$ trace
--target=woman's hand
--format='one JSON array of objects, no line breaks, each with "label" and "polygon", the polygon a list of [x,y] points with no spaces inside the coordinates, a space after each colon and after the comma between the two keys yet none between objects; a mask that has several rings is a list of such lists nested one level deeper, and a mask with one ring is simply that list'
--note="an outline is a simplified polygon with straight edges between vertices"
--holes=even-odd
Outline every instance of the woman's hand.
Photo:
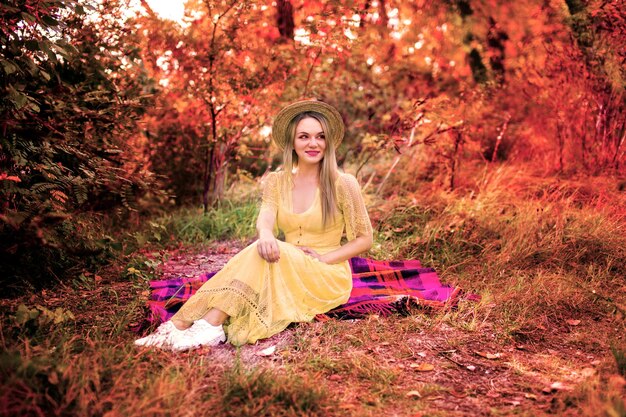
[{"label": "woman's hand", "polygon": [[324,258],[323,260],[323,255],[321,255],[312,249],[309,248],[304,246],[298,246],[298,248],[302,250],[304,253],[317,259],[322,262],[325,262]]},{"label": "woman's hand", "polygon": [[257,249],[259,254],[262,258],[268,262],[278,262],[280,255],[280,249],[277,240],[271,232],[269,233],[261,233],[261,234],[257,242]]}]

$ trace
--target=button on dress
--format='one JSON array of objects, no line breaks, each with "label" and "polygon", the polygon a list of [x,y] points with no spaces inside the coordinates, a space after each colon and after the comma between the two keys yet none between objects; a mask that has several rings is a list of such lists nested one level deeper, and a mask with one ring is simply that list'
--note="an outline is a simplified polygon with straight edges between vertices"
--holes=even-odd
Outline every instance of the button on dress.
[{"label": "button on dress", "polygon": [[292,322],[303,322],[312,320],[315,315],[326,312],[346,302],[349,298],[352,287],[351,269],[347,260],[336,264],[326,264],[303,252],[298,246],[306,246],[321,254],[339,248],[344,230],[348,241],[365,234],[371,236],[372,228],[357,180],[350,174],[340,173],[335,183],[337,206],[334,218],[325,229],[322,223],[321,195],[318,187],[312,206],[302,213],[293,213],[291,187],[287,186],[285,172],[272,172],[266,177],[260,211],[270,211],[275,217],[275,233],[280,229],[284,233],[285,241],[278,241],[280,256],[279,262],[269,263],[259,256],[256,240],[228,261],[226,265],[197,291],[171,319],[191,322],[202,317],[213,307],[223,310],[229,317],[224,325],[228,341],[235,345],[241,345],[269,337],[283,330]]}]

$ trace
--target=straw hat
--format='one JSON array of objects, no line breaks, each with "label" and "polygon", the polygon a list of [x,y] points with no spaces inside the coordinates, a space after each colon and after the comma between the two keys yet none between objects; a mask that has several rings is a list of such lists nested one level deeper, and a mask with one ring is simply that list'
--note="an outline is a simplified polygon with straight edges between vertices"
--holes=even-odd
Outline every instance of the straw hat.
[{"label": "straw hat", "polygon": [[290,122],[300,113],[311,111],[322,114],[327,120],[329,128],[332,132],[327,132],[335,148],[336,149],[343,139],[345,128],[341,115],[334,107],[324,102],[312,99],[314,100],[306,100],[295,102],[283,108],[276,116],[272,128],[272,137],[274,141],[281,150],[285,148],[285,141],[288,140],[287,135],[287,128]]}]

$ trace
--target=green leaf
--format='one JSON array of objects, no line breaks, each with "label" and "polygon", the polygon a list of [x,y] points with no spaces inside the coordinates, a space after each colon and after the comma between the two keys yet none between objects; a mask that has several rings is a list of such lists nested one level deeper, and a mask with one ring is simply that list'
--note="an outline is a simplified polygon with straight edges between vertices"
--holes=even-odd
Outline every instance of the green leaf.
[{"label": "green leaf", "polygon": [[19,325],[24,325],[29,321],[37,318],[40,314],[37,309],[29,309],[25,304],[20,304],[17,309],[15,317],[16,323]]},{"label": "green leaf", "polygon": [[2,64],[4,71],[6,75],[10,75],[18,70],[18,68],[15,64],[10,61],[6,60],[2,59],[4,60],[0,60],[1,65]]},{"label": "green leaf", "polygon": [[49,74],[45,71],[44,70],[40,70],[40,75],[46,80],[44,81],[49,81],[51,78],[50,74]]},{"label": "green leaf", "polygon": [[28,106],[33,112],[38,113],[40,112],[40,108],[39,105],[33,102],[30,102]]},{"label": "green leaf", "polygon": [[36,76],[39,70],[39,68],[34,62],[31,58],[26,55],[22,55],[19,59],[20,60],[24,63],[27,68],[28,72],[33,76]]},{"label": "green leaf", "polygon": [[10,99],[13,103],[16,109],[18,110],[25,106],[28,102],[28,97],[25,95],[16,91],[15,90],[15,94],[11,94]]},{"label": "green leaf", "polygon": [[36,20],[36,18],[32,15],[28,13],[24,12],[22,12],[21,15],[24,20],[28,22],[34,23]]},{"label": "green leaf", "polygon": [[47,41],[45,42],[41,42],[40,45],[41,49],[45,52],[50,60],[55,64],[58,60],[56,54],[50,47],[50,43],[51,42]]},{"label": "green leaf", "polygon": [[83,15],[85,14],[85,10],[83,6],[81,5],[77,5],[75,8],[75,12],[79,15]]},{"label": "green leaf", "polygon": [[67,51],[72,52],[70,53],[77,54],[78,52],[78,50],[71,44],[63,39],[62,39],[58,41],[57,41],[55,45],[60,47]]},{"label": "green leaf", "polygon": [[65,58],[69,58],[69,54],[67,50],[57,44],[52,44],[53,48],[62,56]]},{"label": "green leaf", "polygon": [[43,22],[50,26],[58,26],[59,24],[59,22],[54,18],[48,15],[44,15],[42,19]]},{"label": "green leaf", "polygon": [[26,48],[31,51],[35,51],[39,50],[39,42],[36,40],[27,40],[25,43]]}]

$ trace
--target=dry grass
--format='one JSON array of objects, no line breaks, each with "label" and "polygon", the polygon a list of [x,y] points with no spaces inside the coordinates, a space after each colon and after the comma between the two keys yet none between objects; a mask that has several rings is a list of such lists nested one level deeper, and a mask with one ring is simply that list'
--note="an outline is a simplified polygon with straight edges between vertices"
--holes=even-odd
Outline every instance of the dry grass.
[{"label": "dry grass", "polygon": [[[201,255],[170,256],[165,250],[152,257],[138,256],[130,264],[136,273],[102,273],[103,281],[82,278],[70,286],[1,302],[0,355],[0,415],[119,416],[221,415],[228,416],[387,416],[543,415],[626,416],[626,402],[624,321],[626,260],[625,199],[611,179],[571,180],[538,178],[505,168],[486,174],[470,188],[451,193],[425,191],[380,201],[371,212],[377,226],[377,245],[371,255],[378,258],[418,258],[438,269],[445,280],[482,295],[479,302],[462,302],[456,310],[434,311],[412,310],[408,316],[370,317],[354,321],[329,321],[296,325],[257,345],[236,349],[229,345],[181,355],[134,349],[128,326],[144,314],[145,280],[158,274],[157,264],[170,258],[183,268],[216,268],[215,257],[229,257],[220,250],[205,249]],[[17,321],[14,315],[18,304],[70,310],[77,319]],[[276,353],[266,357],[258,354],[269,346],[276,346]]]}]

